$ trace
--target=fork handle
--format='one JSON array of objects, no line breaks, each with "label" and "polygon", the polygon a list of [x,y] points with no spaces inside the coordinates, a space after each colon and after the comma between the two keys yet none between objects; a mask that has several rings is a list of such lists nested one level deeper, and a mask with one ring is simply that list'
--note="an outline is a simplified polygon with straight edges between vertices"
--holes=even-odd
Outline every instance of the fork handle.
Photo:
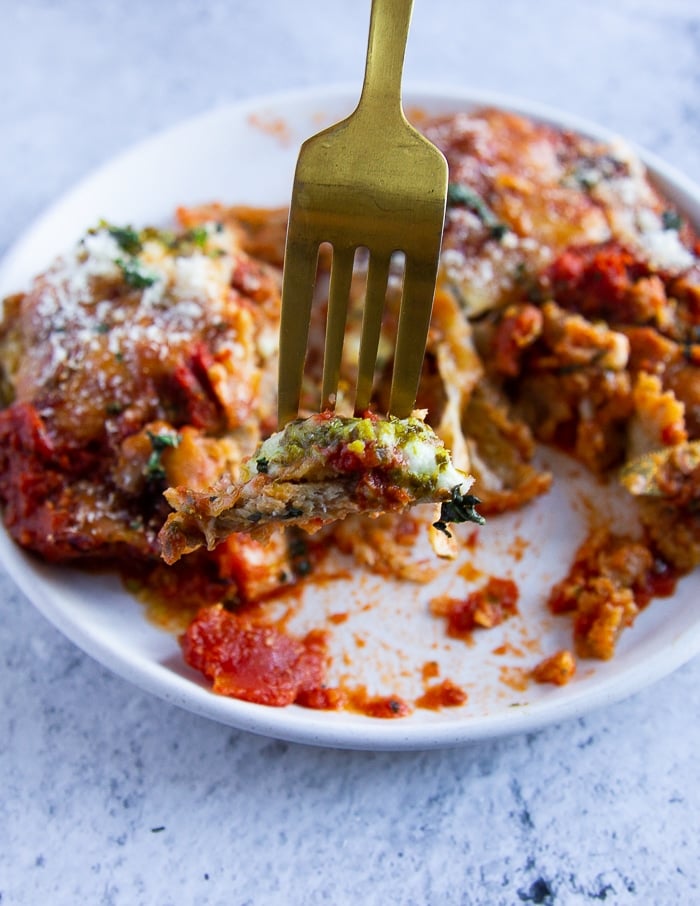
[{"label": "fork handle", "polygon": [[406,45],[413,4],[413,0],[372,0],[369,36],[364,81],[359,105],[379,103],[387,113],[393,110],[402,116],[401,95],[401,82]]}]

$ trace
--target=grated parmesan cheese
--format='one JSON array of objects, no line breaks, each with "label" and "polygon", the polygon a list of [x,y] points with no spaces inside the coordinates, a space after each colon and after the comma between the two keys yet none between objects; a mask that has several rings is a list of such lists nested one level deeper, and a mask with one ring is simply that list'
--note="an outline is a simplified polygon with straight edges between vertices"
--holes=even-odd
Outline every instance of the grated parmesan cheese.
[{"label": "grated parmesan cheese", "polygon": [[[89,358],[107,355],[120,361],[128,361],[136,349],[146,346],[158,360],[164,361],[177,346],[191,343],[194,333],[220,320],[223,302],[227,297],[234,262],[232,256],[222,251],[228,238],[230,249],[234,245],[230,232],[212,228],[206,235],[216,237],[215,254],[208,254],[209,249],[175,246],[164,238],[147,238],[135,254],[128,254],[107,226],[88,232],[73,249],[57,260],[35,284],[35,317],[37,336],[38,382],[43,385],[59,380],[69,372],[78,372]],[[228,341],[235,358],[245,359],[245,349],[233,339],[222,336],[223,346]],[[129,284],[128,268],[143,282],[143,286]]]}]

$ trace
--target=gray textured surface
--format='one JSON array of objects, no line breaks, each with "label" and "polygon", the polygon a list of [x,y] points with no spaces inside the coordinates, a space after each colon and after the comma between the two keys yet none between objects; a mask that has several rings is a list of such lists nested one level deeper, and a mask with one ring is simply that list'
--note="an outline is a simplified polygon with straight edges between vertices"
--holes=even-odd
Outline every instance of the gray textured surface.
[{"label": "gray textured surface", "polygon": [[[283,744],[242,734],[169,707],[117,679],[71,646],[36,613],[8,579],[0,574],[0,904],[173,904],[442,903],[667,904],[700,902],[699,661],[625,703],[540,733],[459,750],[398,755],[336,752]],[[208,107],[279,88],[360,79],[369,3],[349,0],[116,2],[0,2],[1,253],[49,202],[87,170],[134,140]],[[620,131],[700,180],[700,11],[695,0],[593,2],[417,0],[405,76],[515,93],[572,110]]]}]

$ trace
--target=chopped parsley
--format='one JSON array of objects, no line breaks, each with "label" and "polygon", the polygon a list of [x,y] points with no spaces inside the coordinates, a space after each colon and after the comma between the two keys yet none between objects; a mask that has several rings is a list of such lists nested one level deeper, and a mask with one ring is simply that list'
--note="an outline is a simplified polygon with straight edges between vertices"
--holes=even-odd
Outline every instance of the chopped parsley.
[{"label": "chopped parsley", "polygon": [[561,184],[570,188],[579,188],[589,192],[603,181],[608,180],[620,175],[624,170],[624,164],[611,155],[602,156],[583,156],[577,160],[571,171],[561,180]]},{"label": "chopped parsley", "polygon": [[161,461],[162,453],[169,448],[174,448],[179,445],[180,439],[178,435],[169,433],[157,434],[147,431],[147,434],[151,443],[152,451],[146,465],[146,475],[152,479],[164,479],[166,474]]},{"label": "chopped parsley", "polygon": [[464,206],[478,216],[482,222],[489,230],[492,238],[501,239],[509,230],[508,225],[499,220],[483,199],[469,187],[461,183],[450,183],[448,187],[447,200],[448,206]]},{"label": "chopped parsley", "polygon": [[587,165],[581,165],[576,167],[572,175],[575,183],[586,191],[592,189],[602,180],[602,175],[599,170]]},{"label": "chopped parsley", "polygon": [[101,220],[100,226],[106,229],[110,236],[112,236],[123,251],[130,255],[137,255],[142,249],[142,242],[139,233],[130,226],[122,227],[113,226]]},{"label": "chopped parsley", "polygon": [[187,233],[185,237],[192,241],[192,243],[200,248],[204,248],[206,246],[209,235],[206,226],[197,226],[192,228]]},{"label": "chopped parsley", "polygon": [[158,278],[144,270],[141,262],[136,259],[129,259],[125,260],[120,258],[115,262],[121,269],[126,283],[133,288],[142,289],[152,286]]},{"label": "chopped parsley", "polygon": [[662,214],[662,222],[664,230],[680,230],[683,224],[683,220],[679,213],[671,209],[667,209]]},{"label": "chopped parsley", "polygon": [[256,464],[257,472],[261,474],[267,474],[269,469],[269,460],[263,457],[261,457],[256,460]]}]

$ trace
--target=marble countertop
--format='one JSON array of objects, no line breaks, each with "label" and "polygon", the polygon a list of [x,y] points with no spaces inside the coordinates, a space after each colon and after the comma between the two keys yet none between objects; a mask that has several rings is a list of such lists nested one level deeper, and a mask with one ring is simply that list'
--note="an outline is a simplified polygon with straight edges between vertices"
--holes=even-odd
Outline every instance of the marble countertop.
[{"label": "marble countertop", "polygon": [[[119,679],[75,648],[39,615],[5,575],[0,574],[0,904],[312,904],[318,903],[483,904],[667,904],[700,902],[700,660],[624,702],[543,731],[459,749],[401,754],[333,751],[278,742],[232,730],[165,704]],[[0,43],[0,134],[2,138],[0,255],[39,212],[85,172],[134,141],[198,111],[267,91],[362,78],[369,0],[269,0],[140,2],[26,0],[3,4]],[[502,91],[565,108],[619,131],[700,181],[700,11],[695,0],[633,0],[574,2],[416,0],[405,78]]]}]

